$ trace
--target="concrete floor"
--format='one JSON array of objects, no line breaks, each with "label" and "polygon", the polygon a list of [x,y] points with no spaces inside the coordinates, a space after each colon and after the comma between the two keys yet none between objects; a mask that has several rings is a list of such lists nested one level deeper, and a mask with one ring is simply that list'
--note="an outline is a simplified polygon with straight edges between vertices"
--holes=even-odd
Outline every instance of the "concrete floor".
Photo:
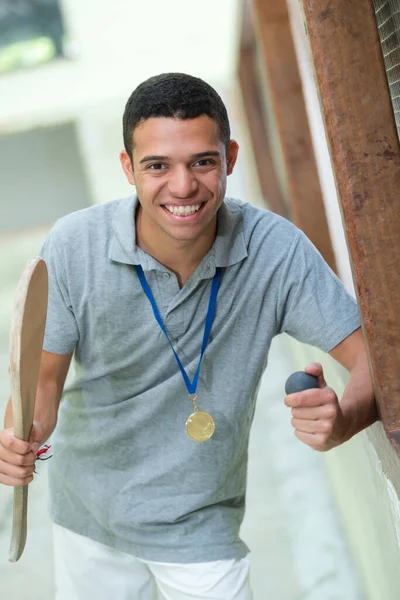
[{"label": "concrete floor", "polygon": [[[343,536],[324,472],[323,456],[310,450],[294,437],[290,424],[290,413],[283,403],[285,380],[292,370],[286,347],[285,336],[274,339],[270,355],[270,363],[262,381],[251,438],[246,517],[242,529],[242,536],[251,549],[252,579],[255,600],[363,600]],[[46,463],[39,463],[38,474],[30,487],[28,539],[24,555],[16,565],[7,562],[12,506],[12,489],[0,485],[0,598],[11,598],[15,600],[52,600],[54,596],[51,525],[47,512],[47,486]],[[3,414],[9,393],[8,376],[8,340],[10,319],[15,291],[19,276],[27,260],[37,254],[46,230],[40,230],[14,236],[0,238],[0,380],[0,414]]]}]

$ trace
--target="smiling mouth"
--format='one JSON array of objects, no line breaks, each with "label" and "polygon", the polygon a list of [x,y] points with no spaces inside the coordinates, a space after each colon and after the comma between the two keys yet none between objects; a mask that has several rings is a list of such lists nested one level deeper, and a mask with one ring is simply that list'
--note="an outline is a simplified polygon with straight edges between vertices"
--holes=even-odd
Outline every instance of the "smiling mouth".
[{"label": "smiling mouth", "polygon": [[205,203],[201,203],[197,204],[183,206],[181,204],[180,206],[176,205],[162,205],[165,210],[176,216],[183,217],[191,216],[198,212],[202,208]]}]

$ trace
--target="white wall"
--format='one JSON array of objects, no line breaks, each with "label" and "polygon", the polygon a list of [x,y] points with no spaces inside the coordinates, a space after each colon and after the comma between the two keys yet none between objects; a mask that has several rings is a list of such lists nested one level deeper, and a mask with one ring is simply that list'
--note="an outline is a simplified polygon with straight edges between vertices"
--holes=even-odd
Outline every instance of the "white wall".
[{"label": "white wall", "polygon": [[0,162],[1,168],[0,191],[0,233],[51,223],[68,212],[86,207],[90,202],[87,192],[87,187],[81,160],[75,128],[73,122],[62,125],[0,136]]},{"label": "white wall", "polygon": [[140,0],[84,0],[63,0],[62,5],[70,40],[71,58],[57,60],[33,69],[5,74],[0,78],[0,129],[2,133],[70,119],[92,108],[107,109],[108,102],[128,97],[137,84],[148,77],[167,71],[187,72],[223,86],[231,82],[235,59],[235,38],[238,0],[203,0],[199,3],[190,3],[186,0],[153,0],[147,3]]}]

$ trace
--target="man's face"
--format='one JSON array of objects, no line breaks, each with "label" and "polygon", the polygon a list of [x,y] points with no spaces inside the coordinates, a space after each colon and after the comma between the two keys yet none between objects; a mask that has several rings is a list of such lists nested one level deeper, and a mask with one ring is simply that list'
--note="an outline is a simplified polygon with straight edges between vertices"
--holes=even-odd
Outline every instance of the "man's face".
[{"label": "man's face", "polygon": [[220,139],[218,125],[206,115],[194,119],[186,120],[171,118],[151,118],[145,121],[133,131],[133,168],[127,152],[122,151],[120,157],[122,166],[129,182],[135,185],[142,212],[141,217],[142,223],[156,231],[157,227],[175,241],[192,241],[209,231],[214,230],[216,213],[224,198],[226,190],[226,177],[232,172],[238,152],[238,144],[231,140],[228,152]]}]

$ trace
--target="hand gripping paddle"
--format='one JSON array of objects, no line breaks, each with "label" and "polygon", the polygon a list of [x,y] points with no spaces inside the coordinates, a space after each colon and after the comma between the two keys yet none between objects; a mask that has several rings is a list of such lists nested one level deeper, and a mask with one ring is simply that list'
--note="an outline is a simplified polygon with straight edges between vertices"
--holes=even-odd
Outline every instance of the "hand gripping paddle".
[{"label": "hand gripping paddle", "polygon": [[[14,434],[18,438],[28,442],[33,421],[35,402],[41,358],[47,310],[48,288],[47,268],[45,263],[40,257],[28,261],[19,281],[12,320],[10,338],[10,378]],[[18,561],[22,554],[25,546],[27,531],[27,509],[28,485],[14,488],[13,517],[12,533],[8,559],[11,563]]]}]

